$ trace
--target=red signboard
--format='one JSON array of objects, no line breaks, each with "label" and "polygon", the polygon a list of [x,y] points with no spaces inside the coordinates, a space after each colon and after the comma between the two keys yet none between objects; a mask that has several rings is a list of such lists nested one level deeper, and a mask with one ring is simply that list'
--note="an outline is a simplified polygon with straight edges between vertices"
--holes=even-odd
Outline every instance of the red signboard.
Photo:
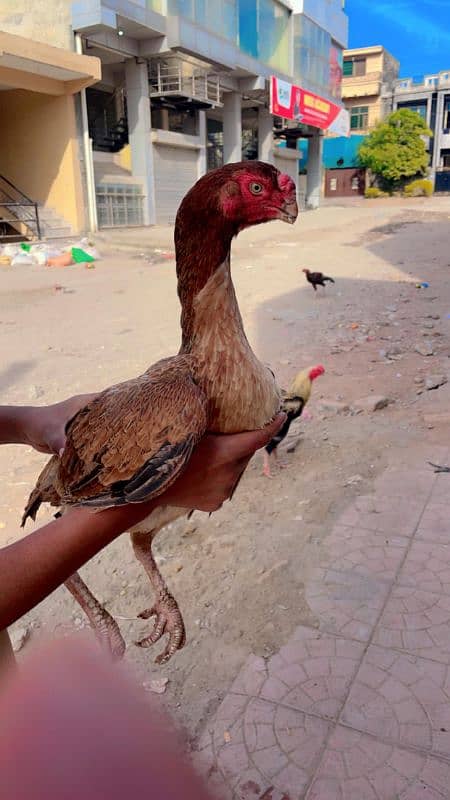
[{"label": "red signboard", "polygon": [[270,111],[274,115],[279,116],[324,130],[332,129],[345,136],[348,132],[348,112],[340,106],[300,87],[278,79],[272,75],[271,80]]}]

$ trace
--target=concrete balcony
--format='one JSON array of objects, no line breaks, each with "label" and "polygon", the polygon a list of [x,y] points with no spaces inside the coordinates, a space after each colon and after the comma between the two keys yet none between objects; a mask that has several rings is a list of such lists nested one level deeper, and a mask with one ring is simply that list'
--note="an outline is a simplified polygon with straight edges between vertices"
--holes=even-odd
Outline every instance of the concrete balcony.
[{"label": "concrete balcony", "polygon": [[349,77],[343,78],[342,85],[342,100],[358,97],[371,96],[376,96],[381,93],[382,85],[382,72],[372,72],[362,76]]},{"label": "concrete balcony", "polygon": [[[146,0],[77,0],[72,7],[72,25],[74,30],[79,33],[89,33],[104,28],[115,29],[122,28],[124,34],[138,39],[165,34],[166,28],[166,17],[154,10]],[[159,7],[156,3],[154,7]]]}]

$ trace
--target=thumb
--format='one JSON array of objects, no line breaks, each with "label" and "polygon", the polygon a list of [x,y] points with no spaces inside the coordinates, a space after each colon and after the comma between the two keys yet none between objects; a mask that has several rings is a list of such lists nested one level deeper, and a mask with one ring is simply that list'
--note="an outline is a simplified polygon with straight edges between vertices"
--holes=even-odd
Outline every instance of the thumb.
[{"label": "thumb", "polygon": [[250,456],[257,450],[265,446],[278,432],[286,420],[287,416],[284,412],[279,412],[275,418],[267,425],[263,429],[243,433],[236,436],[236,439],[239,438],[239,452],[238,457],[243,457]]}]

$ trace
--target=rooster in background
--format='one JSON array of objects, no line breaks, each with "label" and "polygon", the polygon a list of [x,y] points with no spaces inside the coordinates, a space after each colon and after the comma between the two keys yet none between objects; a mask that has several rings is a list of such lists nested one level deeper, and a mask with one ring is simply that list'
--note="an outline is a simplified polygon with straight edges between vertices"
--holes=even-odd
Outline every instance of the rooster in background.
[{"label": "rooster in background", "polygon": [[327,276],[320,272],[312,272],[308,269],[301,270],[305,273],[307,281],[312,285],[315,291],[317,291],[317,287],[318,285],[326,287],[326,282],[330,282],[334,284],[335,282],[333,278]]},{"label": "rooster in background", "polygon": [[278,458],[277,449],[280,443],[284,440],[288,433],[292,422],[300,417],[310,397],[313,383],[316,378],[324,374],[325,370],[321,364],[301,371],[297,374],[289,390],[284,396],[282,402],[282,408],[287,415],[287,419],[278,433],[269,443],[265,448],[264,455],[264,460],[263,475],[268,478],[272,477],[270,466],[271,455],[277,460]]}]

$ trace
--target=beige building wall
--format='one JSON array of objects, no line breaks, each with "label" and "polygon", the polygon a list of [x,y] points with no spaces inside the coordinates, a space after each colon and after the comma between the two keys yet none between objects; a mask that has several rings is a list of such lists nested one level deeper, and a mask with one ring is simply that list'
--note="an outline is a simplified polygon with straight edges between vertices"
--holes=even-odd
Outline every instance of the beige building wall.
[{"label": "beige building wall", "polygon": [[365,59],[365,72],[361,75],[355,74],[350,77],[344,77],[342,84],[342,98],[347,109],[351,112],[353,107],[368,107],[368,125],[364,128],[355,129],[353,133],[366,133],[378,123],[390,110],[389,105],[386,101],[386,96],[392,88],[394,82],[398,75],[399,67],[399,62],[381,46],[361,48],[344,51],[344,61],[351,59],[355,61]]},{"label": "beige building wall", "polygon": [[71,0],[0,0],[0,30],[9,33],[64,49],[74,50],[71,24]]},{"label": "beige building wall", "polygon": [[0,172],[32,199],[54,210],[72,225],[76,231],[81,230],[85,225],[81,179],[79,165],[80,156],[77,139],[73,96],[54,96],[21,90],[0,91],[0,118],[2,122],[0,129]]}]

